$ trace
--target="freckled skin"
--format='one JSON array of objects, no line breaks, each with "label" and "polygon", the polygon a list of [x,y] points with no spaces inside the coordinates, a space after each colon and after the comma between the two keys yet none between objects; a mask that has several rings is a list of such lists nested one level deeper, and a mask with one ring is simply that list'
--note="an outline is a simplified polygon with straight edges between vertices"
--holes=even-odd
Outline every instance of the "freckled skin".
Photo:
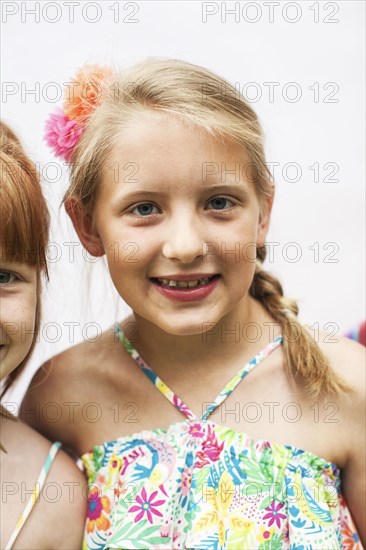
[{"label": "freckled skin", "polygon": [[0,359],[0,374],[2,379],[15,369],[27,355],[32,343],[35,324],[35,312],[37,296],[37,272],[35,267],[20,263],[9,262],[6,256],[5,248],[2,243],[0,253],[0,340],[1,344]]},{"label": "freckled skin", "polygon": [[[59,451],[53,463],[46,482],[60,488],[57,501],[51,504],[42,494],[17,538],[13,548],[45,549],[79,548],[81,544],[86,508],[86,503],[82,493],[85,483],[85,479],[72,460],[63,451]],[[51,442],[22,422],[1,418],[1,428],[0,441],[6,452],[0,451],[1,484],[4,492],[0,517],[0,547],[4,548],[13,532],[37,479],[51,446]],[[10,262],[6,255],[6,247],[1,243],[0,250],[0,371],[2,379],[13,371],[26,357],[32,344],[34,334],[37,297],[37,268],[20,263]],[[65,488],[67,483],[73,484],[75,490],[72,502]],[[24,492],[18,487],[26,487],[28,496],[25,501]],[[66,534],[64,528],[65,522],[69,527]],[[7,487],[13,487],[12,491],[7,491]],[[45,522],[50,529],[44,529]]]}]

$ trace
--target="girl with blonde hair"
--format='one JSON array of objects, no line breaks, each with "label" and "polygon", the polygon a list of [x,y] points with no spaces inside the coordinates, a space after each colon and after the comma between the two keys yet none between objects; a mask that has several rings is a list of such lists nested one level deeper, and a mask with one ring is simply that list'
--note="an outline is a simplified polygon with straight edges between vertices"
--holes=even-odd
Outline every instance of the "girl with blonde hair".
[{"label": "girl with blonde hair", "polygon": [[[46,128],[46,139],[57,154],[70,162],[71,182],[63,202],[83,245],[94,256],[106,256],[111,281],[133,312],[95,343],[83,342],[61,353],[39,369],[23,404],[23,415],[47,395],[60,402],[74,402],[74,422],[68,423],[64,414],[58,422],[28,420],[48,437],[55,437],[80,454],[89,480],[89,508],[83,548],[250,549],[361,548],[366,539],[364,457],[364,358],[361,346],[344,339],[329,344],[325,333],[319,345],[297,318],[297,303],[284,296],[280,282],[263,268],[274,189],[265,161],[261,128],[256,114],[231,84],[204,68],[178,60],[150,59],[120,73],[99,66],[85,66],[65,92],[64,109],[51,116]],[[99,408],[98,421],[88,421],[82,411],[92,402]]]}]

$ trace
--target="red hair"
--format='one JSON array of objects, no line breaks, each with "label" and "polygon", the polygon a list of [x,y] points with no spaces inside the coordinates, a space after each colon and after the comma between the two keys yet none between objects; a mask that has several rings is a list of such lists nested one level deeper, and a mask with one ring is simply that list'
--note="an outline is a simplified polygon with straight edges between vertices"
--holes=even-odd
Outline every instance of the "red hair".
[{"label": "red hair", "polygon": [[32,345],[25,359],[8,376],[3,389],[2,396],[6,392],[22,371],[33,350],[40,324],[40,315],[41,275],[44,274],[48,279],[46,252],[49,230],[49,214],[46,202],[43,195],[38,174],[35,166],[25,153],[17,137],[4,123],[0,121],[0,191],[1,195],[0,216],[2,231],[1,235],[7,259],[11,261],[28,264],[37,268],[37,300],[35,329]]}]

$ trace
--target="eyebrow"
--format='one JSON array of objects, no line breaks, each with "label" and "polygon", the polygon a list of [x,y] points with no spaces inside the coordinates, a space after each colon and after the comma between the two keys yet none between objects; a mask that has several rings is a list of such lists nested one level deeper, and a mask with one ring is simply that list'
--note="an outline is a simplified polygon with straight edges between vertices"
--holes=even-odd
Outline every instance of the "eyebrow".
[{"label": "eyebrow", "polygon": [[[211,192],[218,192],[227,193],[235,191],[240,193],[246,197],[249,195],[249,191],[247,187],[244,183],[240,184],[228,184],[218,183],[216,184],[211,184],[207,187],[203,187],[200,191],[200,194],[207,194]],[[141,189],[129,192],[119,196],[114,202],[118,203],[137,199],[141,197],[147,198],[146,197],[152,198],[163,197],[169,194],[162,191],[154,191]]]},{"label": "eyebrow", "polygon": [[0,271],[8,271],[23,272],[27,274],[29,274],[35,269],[33,268],[37,268],[37,265],[32,265],[25,262],[20,261],[16,262],[11,260],[7,260],[6,258],[2,257],[0,257]]}]

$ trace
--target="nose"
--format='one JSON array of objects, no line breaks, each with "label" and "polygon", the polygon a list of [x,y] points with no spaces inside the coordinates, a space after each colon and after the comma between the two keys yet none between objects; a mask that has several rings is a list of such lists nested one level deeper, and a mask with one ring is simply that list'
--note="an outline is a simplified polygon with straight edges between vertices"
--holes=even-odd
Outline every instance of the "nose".
[{"label": "nose", "polygon": [[174,218],[166,229],[166,234],[164,235],[163,254],[167,259],[175,259],[185,263],[191,263],[200,258],[204,255],[205,246],[203,238],[203,228],[198,219],[185,213],[181,210]]}]

